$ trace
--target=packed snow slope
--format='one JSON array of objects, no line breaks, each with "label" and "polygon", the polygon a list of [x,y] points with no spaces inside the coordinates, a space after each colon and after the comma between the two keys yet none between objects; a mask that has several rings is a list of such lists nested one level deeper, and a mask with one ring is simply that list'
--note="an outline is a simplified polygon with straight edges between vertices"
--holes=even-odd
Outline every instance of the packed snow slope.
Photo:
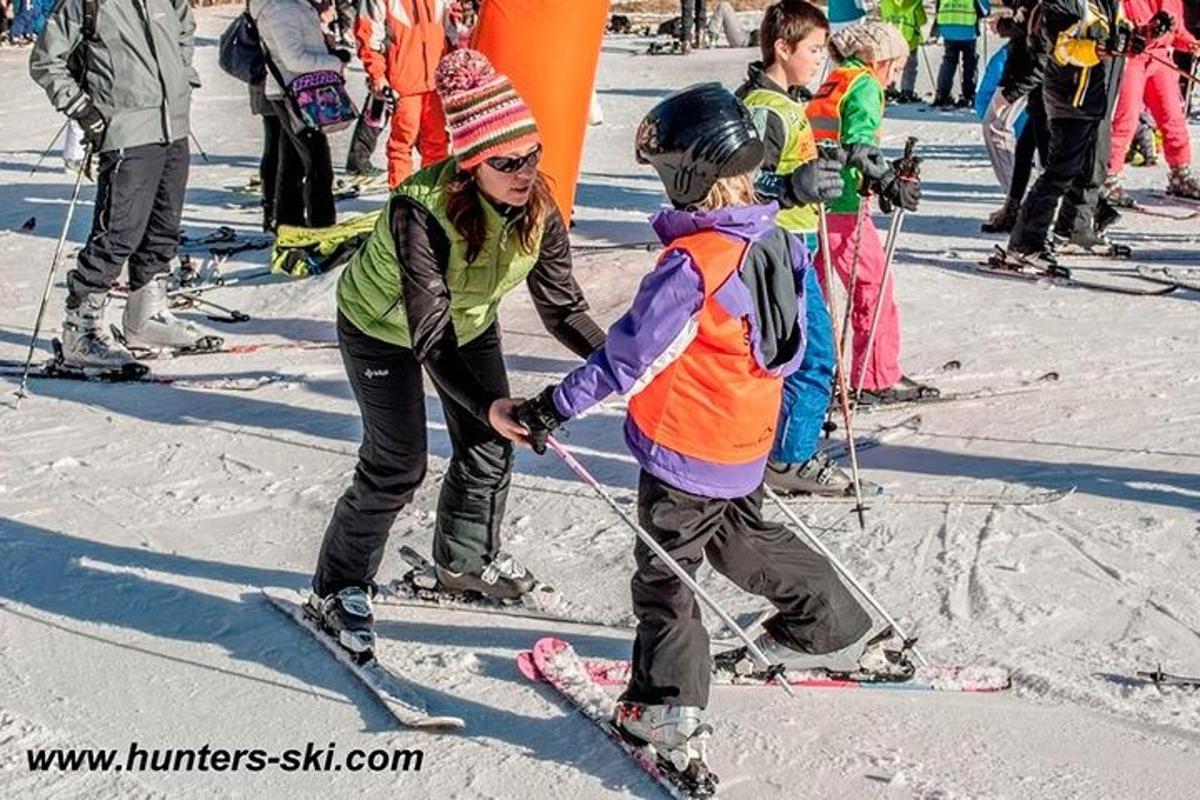
[{"label": "packed snow slope", "polygon": [[[1062,379],[1034,392],[927,407],[919,432],[862,454],[864,473],[896,495],[939,495],[947,503],[879,505],[868,512],[866,530],[840,505],[798,506],[808,521],[939,662],[975,662],[1011,667],[1015,688],[998,696],[806,690],[790,701],[775,689],[717,688],[707,713],[716,730],[711,759],[727,798],[955,797],[1064,798],[1195,798],[1200,780],[1200,693],[1157,689],[1132,678],[1142,668],[1200,673],[1200,326],[1200,292],[1138,298],[985,276],[974,267],[993,244],[977,225],[1001,200],[972,116],[890,107],[883,144],[893,154],[915,134],[926,180],[922,207],[905,220],[896,267],[906,370],[951,391],[1005,385],[1055,369]],[[547,633],[569,638],[584,655],[623,657],[630,647],[625,630],[379,606],[380,655],[425,694],[432,709],[465,718],[465,733],[439,736],[399,730],[372,696],[306,635],[269,608],[258,588],[306,586],[328,516],[353,467],[360,425],[336,349],[275,349],[153,363],[162,375],[281,379],[252,392],[39,381],[19,412],[0,408],[0,793],[15,798],[657,797],[658,787],[549,690],[522,681],[513,655]],[[606,42],[598,83],[606,121],[589,132],[573,233],[580,246],[651,241],[646,218],[663,200],[652,172],[632,162],[632,135],[641,114],[671,89],[705,79],[736,85],[754,51],[715,50],[684,57],[641,55],[646,42],[616,37]],[[71,187],[55,156],[32,178],[29,170],[61,121],[25,74],[26,50],[0,52],[0,230],[0,358],[22,359]],[[627,623],[632,533],[556,459],[520,453],[504,534],[506,544],[584,613]],[[216,69],[216,40],[233,8],[200,11],[197,59],[206,85],[195,96],[194,125],[210,161],[195,157],[184,217],[187,233],[200,236],[223,224],[255,232],[257,210],[239,208],[225,186],[244,182],[256,168],[260,135],[242,87]],[[29,748],[303,748],[309,741],[336,749],[421,748],[426,756],[420,772],[30,772]],[[208,324],[232,343],[333,340],[335,274],[298,281],[260,277],[211,296],[254,317],[241,325]],[[502,310],[514,391],[531,395],[577,362],[543,332],[522,290]],[[622,447],[620,403],[567,426],[564,438],[622,502],[632,503],[637,469]],[[578,253],[577,272],[598,317],[607,324],[622,311],[654,255],[635,248]],[[428,393],[431,468],[426,485],[395,525],[392,542],[426,550],[448,443],[435,394]],[[1149,258],[1197,258],[1200,224],[1129,214],[1114,232]],[[1154,194],[1166,178],[1161,167],[1128,170],[1128,183],[1146,203],[1185,210]],[[759,605],[706,570],[701,581],[737,613]],[[87,236],[94,190],[89,184],[70,232],[71,250]],[[38,352],[44,357],[61,315],[61,271]],[[262,271],[266,254],[250,252],[225,266],[231,276]],[[1019,506],[1032,493],[1073,488],[1074,494],[1051,505]],[[912,411],[860,416],[862,433]],[[396,577],[402,566],[392,547],[380,577]],[[343,212],[370,210],[378,199],[343,203]],[[1013,502],[953,502],[998,494]],[[1095,276],[1132,283],[1128,273]]]}]

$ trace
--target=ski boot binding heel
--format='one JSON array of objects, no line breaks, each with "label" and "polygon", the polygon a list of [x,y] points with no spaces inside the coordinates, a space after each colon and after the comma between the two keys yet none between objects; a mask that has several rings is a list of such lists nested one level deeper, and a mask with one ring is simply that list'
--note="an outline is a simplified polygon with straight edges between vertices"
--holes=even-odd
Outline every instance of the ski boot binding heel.
[{"label": "ski boot binding heel", "polygon": [[812,653],[784,643],[768,632],[761,634],[754,642],[771,663],[771,667],[765,669],[757,663],[746,647],[740,647],[717,654],[713,659],[713,672],[766,681],[778,676],[780,670],[800,672],[818,672],[836,678],[841,678],[862,682],[902,682],[914,677],[915,668],[908,656],[908,650],[915,644],[915,640],[904,642],[897,639],[889,626],[878,632],[869,632],[845,647],[826,653]]},{"label": "ski boot binding heel", "polygon": [[370,594],[360,586],[350,586],[323,598],[315,592],[311,593],[304,607],[304,613],[337,640],[340,645],[350,653],[360,665],[373,659],[376,642],[372,602]]},{"label": "ski boot binding heel", "polygon": [[503,601],[518,601],[538,587],[540,583],[513,555],[500,551],[484,567],[480,572],[455,572],[440,566],[435,567],[438,586],[453,592],[475,593]]},{"label": "ski boot binding heel", "polygon": [[875,391],[861,391],[858,398],[859,405],[866,406],[881,406],[894,403],[911,403],[935,399],[941,396],[940,390],[931,385],[921,383],[903,375],[896,384],[886,389]]},{"label": "ski boot binding heel", "polygon": [[[843,470],[825,453],[819,452],[804,462],[797,464],[769,460],[765,475],[765,482],[772,490],[785,497],[815,496],[820,497],[854,497],[854,479]],[[882,486],[868,481],[860,481],[860,491],[864,496],[882,494]]]},{"label": "ski boot binding heel", "polygon": [[700,709],[694,706],[654,705],[623,701],[617,704],[613,716],[613,727],[621,737],[632,745],[652,748],[661,769],[669,771],[674,782],[687,792],[691,798],[708,798],[716,794],[717,776],[710,771],[706,759],[707,742],[713,735],[712,727],[700,720]]}]

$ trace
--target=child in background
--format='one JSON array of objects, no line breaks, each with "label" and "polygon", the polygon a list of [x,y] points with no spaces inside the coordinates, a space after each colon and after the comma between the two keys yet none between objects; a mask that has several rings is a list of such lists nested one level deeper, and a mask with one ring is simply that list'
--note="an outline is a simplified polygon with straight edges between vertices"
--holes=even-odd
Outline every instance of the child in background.
[{"label": "child in background", "polygon": [[[846,151],[847,165],[843,170],[843,195],[828,205],[828,249],[834,268],[844,284],[854,283],[850,317],[854,357],[848,380],[852,392],[861,389],[860,403],[906,402],[937,396],[939,390],[906,377],[900,366],[900,322],[890,283],[882,284],[886,254],[861,195],[873,193],[894,207],[916,210],[920,197],[920,179],[900,168],[900,161],[887,163],[878,147],[885,104],[883,87],[896,78],[908,53],[908,43],[892,25],[879,21],[866,21],[831,35],[829,49],[837,64],[806,110],[817,141],[837,143]],[[867,343],[877,303],[880,313],[873,345],[868,358]],[[828,268],[821,259],[817,268]]]},{"label": "child in background", "polygon": [[[978,64],[977,41],[980,34],[980,19],[988,16],[990,12],[989,0],[938,0],[935,17],[934,36],[943,39],[944,53],[938,76],[933,108],[968,107],[974,107]],[[950,95],[959,60],[962,64],[961,95],[956,103]]]},{"label": "child in background", "polygon": [[[828,23],[821,11],[804,0],[782,0],[766,8],[760,29],[761,60],[749,65],[748,78],[735,93],[749,109],[766,151],[756,185],[759,197],[780,202],[777,225],[803,239],[810,253],[817,252],[818,204],[841,196],[840,158],[820,156],[804,108],[812,95],[805,87],[815,79],[825,60]],[[815,270],[808,270],[805,290],[807,346],[799,369],[786,379],[776,442],[765,478],[771,488],[786,494],[841,495],[852,489],[850,478],[817,447],[830,397],[835,363],[832,324]]]},{"label": "child in background", "polygon": [[919,64],[919,49],[922,43],[924,27],[927,21],[927,17],[922,0],[882,0],[880,8],[882,20],[896,27],[909,45],[909,52],[900,81],[900,90],[896,92],[893,84],[889,85],[888,90],[889,97],[899,104],[918,103],[920,99],[915,90]]}]

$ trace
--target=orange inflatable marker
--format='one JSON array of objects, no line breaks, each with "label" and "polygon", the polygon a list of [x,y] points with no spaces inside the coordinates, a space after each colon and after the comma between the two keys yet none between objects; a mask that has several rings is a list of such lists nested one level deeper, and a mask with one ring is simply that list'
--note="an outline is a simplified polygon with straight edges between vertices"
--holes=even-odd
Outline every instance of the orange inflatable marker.
[{"label": "orange inflatable marker", "polygon": [[485,54],[499,72],[507,75],[532,111],[545,147],[540,169],[551,179],[555,200],[565,220],[570,220],[580,168],[589,107],[610,0],[484,0],[471,46]]}]

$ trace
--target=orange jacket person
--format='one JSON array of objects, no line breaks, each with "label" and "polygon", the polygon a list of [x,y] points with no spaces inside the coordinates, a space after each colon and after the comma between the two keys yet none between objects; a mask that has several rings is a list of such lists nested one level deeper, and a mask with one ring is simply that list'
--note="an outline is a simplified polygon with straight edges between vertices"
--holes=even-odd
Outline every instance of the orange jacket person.
[{"label": "orange jacket person", "polygon": [[355,26],[359,55],[367,74],[368,87],[373,95],[382,96],[390,90],[395,100],[387,149],[389,185],[394,188],[413,172],[412,150],[419,150],[423,167],[446,158],[448,144],[442,107],[435,89],[435,70],[447,48],[443,21],[445,0],[363,0]]}]

